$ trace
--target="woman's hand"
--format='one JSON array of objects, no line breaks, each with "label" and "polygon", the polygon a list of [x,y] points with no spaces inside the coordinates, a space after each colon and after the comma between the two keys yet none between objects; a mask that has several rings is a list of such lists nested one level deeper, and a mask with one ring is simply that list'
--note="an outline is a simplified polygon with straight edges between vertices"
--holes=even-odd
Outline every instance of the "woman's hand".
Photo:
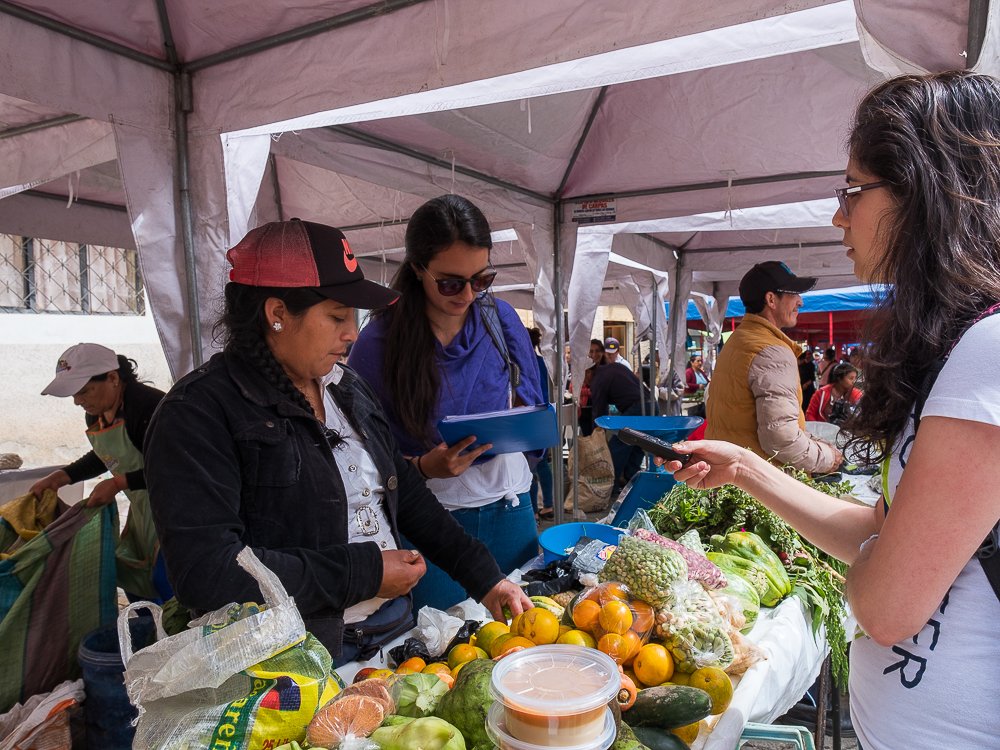
[{"label": "woman's hand", "polygon": [[492,444],[484,444],[464,454],[460,455],[462,451],[472,445],[476,440],[475,436],[470,436],[450,446],[443,442],[421,457],[419,467],[427,478],[454,478],[465,472],[480,455],[491,448]]},{"label": "woman's hand", "polygon": [[503,579],[494,586],[482,599],[482,603],[491,613],[496,620],[505,623],[509,621],[503,610],[504,605],[509,605],[511,618],[533,607],[531,600],[526,596],[521,587],[507,579]]},{"label": "woman's hand", "polygon": [[43,492],[47,489],[58,491],[62,487],[71,483],[70,477],[64,470],[60,469],[48,475],[37,482],[30,488],[30,492],[40,499]]},{"label": "woman's hand", "polygon": [[705,441],[681,442],[672,447],[678,452],[691,454],[692,458],[685,467],[677,461],[669,462],[655,456],[654,461],[657,465],[666,465],[667,470],[673,472],[676,482],[686,482],[692,489],[705,489],[717,487],[727,484],[738,484],[737,479],[745,467],[748,457],[754,455],[726,441]]},{"label": "woman's hand", "polygon": [[95,487],[86,503],[86,507],[97,507],[106,505],[112,502],[117,494],[120,490],[120,486],[124,484],[124,479],[119,479],[119,474],[110,479],[102,481]]},{"label": "woman's hand", "polygon": [[387,599],[392,599],[406,594],[414,587],[426,571],[426,564],[423,557],[416,550],[390,550],[382,551],[383,571],[381,586],[376,596]]}]

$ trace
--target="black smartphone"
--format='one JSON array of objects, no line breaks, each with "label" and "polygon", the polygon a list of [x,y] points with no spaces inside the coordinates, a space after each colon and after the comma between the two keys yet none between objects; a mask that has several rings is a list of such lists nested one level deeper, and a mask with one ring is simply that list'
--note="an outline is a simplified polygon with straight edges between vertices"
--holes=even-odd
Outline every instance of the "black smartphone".
[{"label": "black smartphone", "polygon": [[683,454],[674,450],[671,444],[642,432],[627,427],[619,429],[618,437],[622,442],[639,447],[655,456],[663,458],[669,461],[678,461],[684,466],[691,458],[691,454]]}]

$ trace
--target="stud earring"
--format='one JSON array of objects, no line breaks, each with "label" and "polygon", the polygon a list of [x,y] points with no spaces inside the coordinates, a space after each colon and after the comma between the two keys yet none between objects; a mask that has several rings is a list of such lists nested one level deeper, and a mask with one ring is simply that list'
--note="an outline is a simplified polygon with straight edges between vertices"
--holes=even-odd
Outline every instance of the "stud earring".
[{"label": "stud earring", "polygon": [[279,332],[283,329],[281,323],[277,321],[273,323],[272,327],[274,331]]}]

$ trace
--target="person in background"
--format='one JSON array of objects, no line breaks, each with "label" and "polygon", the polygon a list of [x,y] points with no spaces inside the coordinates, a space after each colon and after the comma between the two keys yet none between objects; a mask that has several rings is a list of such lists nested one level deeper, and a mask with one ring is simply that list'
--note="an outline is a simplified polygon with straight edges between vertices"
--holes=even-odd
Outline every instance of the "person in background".
[{"label": "person in background", "polygon": [[[509,304],[485,294],[498,272],[490,265],[491,233],[487,219],[478,207],[458,195],[444,195],[426,202],[412,214],[405,232],[406,255],[390,286],[403,295],[397,304],[375,313],[370,324],[358,336],[349,363],[377,390],[396,443],[426,480],[429,489],[467,532],[483,542],[506,574],[538,554],[537,529],[529,494],[533,474],[523,452],[480,458],[490,444],[466,451],[476,441],[473,435],[448,447],[436,428],[442,417],[497,411],[520,405],[539,405],[543,400],[536,355],[520,318]],[[428,605],[444,610],[465,598],[461,587],[442,571],[432,565],[413,591],[416,608]],[[519,373],[519,384],[512,387],[504,350]]]},{"label": "person in background", "polygon": [[[546,449],[534,469],[532,479],[532,483],[529,491],[534,512],[536,517],[547,520],[554,518],[552,486],[552,470],[548,460],[552,449]],[[549,378],[547,368],[540,350],[541,342],[541,331],[536,327],[528,329],[532,346],[537,356],[543,400],[547,404],[550,400]],[[539,487],[541,487],[543,502],[542,509],[538,508],[537,495]]]},{"label": "person in background", "polygon": [[[837,407],[837,403],[846,401],[847,405],[853,406],[858,403],[862,395],[861,391],[854,387],[858,376],[858,369],[848,362],[837,364],[831,371],[829,384],[818,389],[812,397],[808,406],[806,414],[806,421],[842,423],[844,418],[831,419],[831,415]],[[850,411],[841,408],[844,417]]]},{"label": "person in background", "polygon": [[[639,399],[645,399],[647,412],[650,407],[649,390],[632,371],[619,360],[596,368],[591,384],[592,403],[593,407],[592,414],[595,421],[600,417],[608,415],[610,405],[614,405],[620,416],[640,416],[644,408]],[[619,478],[624,477],[626,482],[639,470],[644,453],[641,448],[624,443],[614,434],[608,440],[608,447],[611,454],[615,473],[616,489]]]},{"label": "person in background", "polygon": [[620,363],[630,371],[634,370],[627,359],[620,355],[620,343],[615,337],[607,337],[604,342],[604,349],[607,363]]},{"label": "person in background", "polygon": [[811,436],[806,430],[796,361],[801,349],[780,330],[795,326],[802,299],[799,293],[812,289],[818,279],[797,277],[782,262],[770,261],[757,264],[746,273],[740,283],[739,292],[747,313],[720,353],[714,372],[710,398],[706,400],[707,427],[705,433],[708,440],[724,440],[749,448],[758,455],[779,465],[786,464],[806,472],[830,473],[840,465],[843,457],[836,448]]},{"label": "person in background", "polygon": [[42,391],[42,395],[69,397],[86,411],[86,436],[93,449],[83,457],[37,481],[30,491],[40,498],[45,488],[53,490],[111,472],[111,478],[98,483],[87,502],[89,507],[102,506],[114,502],[117,492],[123,492],[129,500],[128,520],[116,546],[116,563],[118,583],[131,601],[146,600],[161,603],[173,597],[149,505],[142,448],[149,422],[165,393],[138,381],[135,361],[98,344],[82,343],[67,349],[58,360],[55,379]]},{"label": "person in background", "polygon": [[[515,611],[531,603],[506,579],[483,544],[466,533],[433,497],[413,465],[400,454],[372,387],[341,361],[348,344],[356,338],[355,310],[394,304],[400,295],[365,278],[344,234],[332,227],[298,220],[267,223],[249,232],[226,256],[233,267],[225,291],[225,312],[215,328],[225,348],[174,385],[150,422],[145,449],[151,504],[170,576],[181,603],[197,611],[214,610],[232,602],[261,601],[258,584],[238,566],[236,555],[247,546],[281,580],[311,632],[330,652],[335,665],[376,655],[381,645],[412,627],[414,614],[408,593],[431,563],[442,567],[499,618],[505,604]],[[420,552],[401,545],[403,533]]]},{"label": "person in background", "polygon": [[829,382],[829,376],[832,369],[838,362],[836,358],[836,352],[835,348],[831,347],[825,351],[822,361],[817,365],[817,371],[819,386],[826,386]]},{"label": "person in background", "polygon": [[682,398],[686,386],[675,368],[671,367],[660,380],[657,387],[657,402],[660,416],[682,416]]},{"label": "person in background", "polygon": [[686,385],[685,386],[685,394],[690,395],[705,389],[709,383],[710,379],[703,369],[703,357],[699,354],[695,354],[690,358],[685,374]]},{"label": "person in background", "polygon": [[606,364],[611,361],[606,354],[604,343],[595,338],[591,340],[588,355],[595,366],[600,366]]},{"label": "person in background", "polygon": [[[1000,705],[996,666],[1000,661],[1000,574],[997,556],[1000,484],[1000,370],[982,366],[1000,355],[1000,80],[966,70],[902,76],[881,83],[861,100],[850,132],[846,184],[836,191],[840,206],[833,217],[860,282],[892,286],[871,312],[855,362],[865,374],[865,396],[845,429],[854,436],[848,446],[882,468],[883,495],[874,508],[823,494],[785,475],[745,449],[727,443],[705,442],[674,447],[694,457],[684,468],[672,463],[676,479],[700,490],[734,483],[776,513],[808,540],[849,565],[844,594],[859,628],[850,634],[850,709],[860,746],[867,750],[995,749],[1000,732],[1000,711],[976,709]],[[974,687],[974,707],[956,684]]]},{"label": "person in background", "polygon": [[804,349],[798,359],[798,366],[800,385],[802,392],[802,407],[804,410],[808,408],[813,395],[816,391],[816,367],[812,354],[809,349]]},{"label": "person in background", "polygon": [[823,358],[823,353],[817,348],[812,354],[812,358],[815,365],[818,367]]}]

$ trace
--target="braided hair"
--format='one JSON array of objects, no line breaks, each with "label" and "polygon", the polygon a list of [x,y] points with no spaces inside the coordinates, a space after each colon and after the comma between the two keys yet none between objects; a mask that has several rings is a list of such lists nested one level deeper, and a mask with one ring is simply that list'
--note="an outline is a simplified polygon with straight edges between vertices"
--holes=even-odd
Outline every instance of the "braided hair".
[{"label": "braided hair", "polygon": [[294,385],[283,367],[275,358],[266,340],[268,325],[265,308],[266,301],[270,298],[281,299],[292,316],[298,316],[314,305],[323,302],[326,298],[310,288],[284,288],[258,287],[230,282],[225,286],[225,311],[215,326],[214,333],[216,340],[223,344],[224,351],[240,357],[262,375],[269,384],[309,414],[315,415],[315,411],[301,390]]}]

